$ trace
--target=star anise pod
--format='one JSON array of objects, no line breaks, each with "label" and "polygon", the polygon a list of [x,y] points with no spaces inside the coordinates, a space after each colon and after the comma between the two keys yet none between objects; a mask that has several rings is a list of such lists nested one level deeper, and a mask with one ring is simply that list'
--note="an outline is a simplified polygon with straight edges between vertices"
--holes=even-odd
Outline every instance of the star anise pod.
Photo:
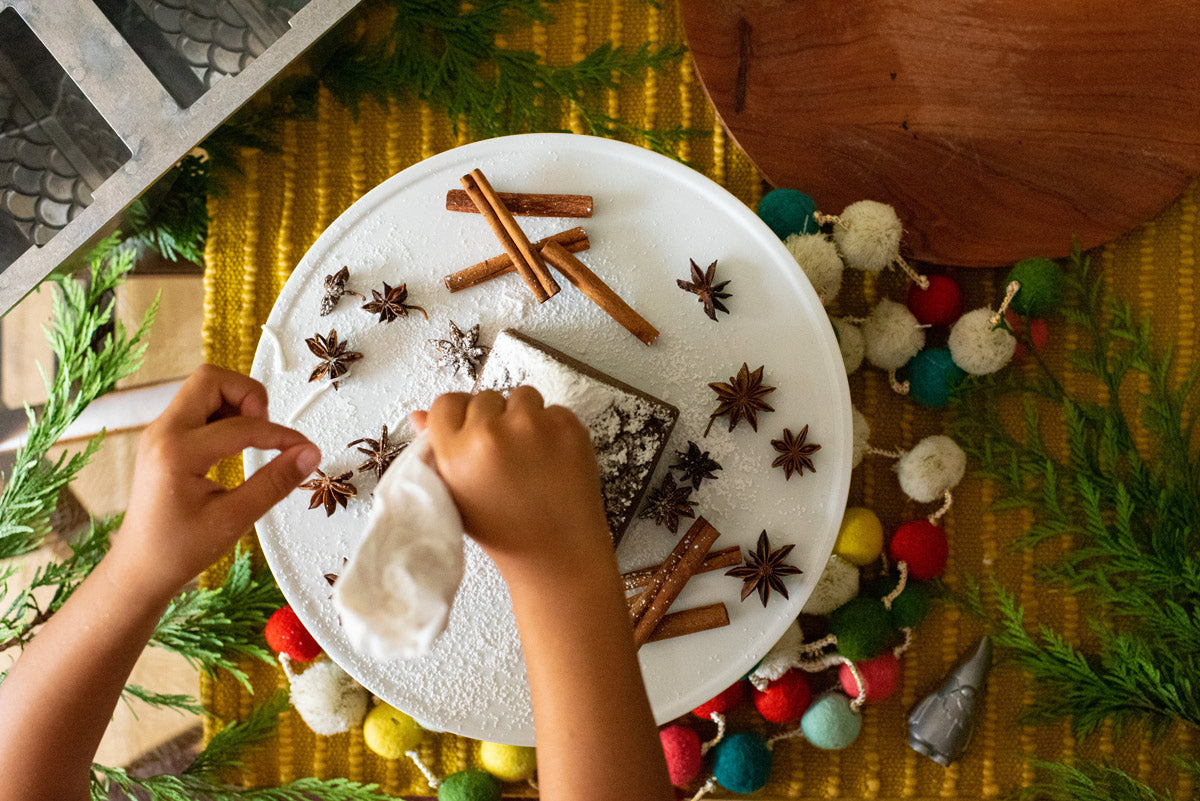
[{"label": "star anise pod", "polygon": [[673,534],[677,533],[680,518],[694,518],[696,502],[689,500],[692,491],[691,487],[684,485],[677,486],[674,477],[668,472],[658,487],[652,490],[643,508],[639,514],[639,518],[652,519],[658,524],[664,526]]},{"label": "star anise pod", "polygon": [[730,383],[716,382],[707,384],[717,395],[718,407],[710,416],[709,423],[703,435],[707,436],[712,424],[719,417],[729,415],[729,429],[731,433],[741,419],[745,418],[755,432],[757,429],[757,412],[762,411],[774,411],[773,407],[761,398],[777,388],[762,384],[763,365],[752,372],[744,362],[736,376],[730,378]]},{"label": "star anise pod", "polygon": [[314,381],[328,375],[336,389],[338,385],[337,379],[348,371],[350,364],[362,358],[364,354],[348,350],[348,341],[339,342],[336,330],[331,329],[327,336],[317,334],[305,341],[311,352],[321,360],[312,371],[308,380]]},{"label": "star anise pod", "polygon": [[389,323],[400,317],[407,317],[410,310],[419,310],[428,321],[428,315],[424,308],[406,303],[408,295],[406,284],[393,287],[384,282],[382,294],[379,290],[371,289],[373,300],[362,305],[361,309],[373,314],[379,314],[379,323]]},{"label": "star anise pod", "polygon": [[352,447],[362,444],[366,446],[355,448],[361,453],[368,457],[357,469],[361,472],[373,471],[379,479],[396,457],[407,447],[408,443],[389,443],[389,435],[387,426],[382,426],[380,439],[361,438],[348,443],[346,447]]},{"label": "star anise pod", "polygon": [[750,594],[757,591],[763,606],[766,607],[772,590],[776,591],[786,599],[790,596],[782,580],[783,576],[798,575],[803,572],[797,567],[782,563],[794,548],[794,544],[790,544],[775,550],[771,549],[768,536],[764,529],[758,540],[755,553],[746,555],[744,564],[726,571],[725,575],[742,579],[743,583],[740,600],[745,601]]},{"label": "star anise pod", "polygon": [[454,321],[449,322],[450,329],[449,338],[444,340],[428,340],[440,352],[435,364],[439,367],[453,367],[456,374],[462,368],[471,379],[475,379],[489,349],[478,344],[479,324],[474,325],[465,332],[458,328]]},{"label": "star anise pod", "polygon": [[326,316],[334,309],[343,295],[348,294],[365,299],[362,294],[346,288],[346,283],[349,278],[348,267],[344,266],[336,273],[324,276],[324,292],[320,306],[320,316]]},{"label": "star anise pod", "polygon": [[815,473],[815,467],[810,457],[822,447],[818,444],[806,442],[809,426],[805,425],[798,435],[793,435],[789,429],[784,428],[783,439],[771,440],[771,445],[780,455],[773,460],[772,467],[783,467],[785,474],[785,479],[789,479],[794,472],[802,476],[805,469]]},{"label": "star anise pod", "polygon": [[718,477],[712,471],[723,469],[721,465],[710,457],[708,451],[701,451],[695,442],[689,440],[687,451],[676,451],[677,461],[670,465],[671,469],[679,469],[685,483],[690,481],[693,489],[698,489],[705,478],[714,480]]},{"label": "star anise pod", "polygon": [[699,300],[704,306],[705,313],[710,319],[717,321],[717,311],[729,313],[727,308],[722,304],[722,300],[731,297],[730,293],[722,291],[730,281],[728,280],[714,284],[717,261],[715,260],[709,265],[706,271],[702,271],[694,260],[690,260],[691,282],[677,279],[677,287],[697,295]]},{"label": "star anise pod", "polygon": [[310,503],[309,509],[314,509],[323,505],[327,516],[331,516],[339,505],[345,509],[347,505],[347,500],[358,495],[355,486],[348,480],[353,476],[352,472],[348,472],[335,476],[329,476],[317,468],[316,472],[318,477],[300,484],[300,488],[311,490],[313,494]]}]

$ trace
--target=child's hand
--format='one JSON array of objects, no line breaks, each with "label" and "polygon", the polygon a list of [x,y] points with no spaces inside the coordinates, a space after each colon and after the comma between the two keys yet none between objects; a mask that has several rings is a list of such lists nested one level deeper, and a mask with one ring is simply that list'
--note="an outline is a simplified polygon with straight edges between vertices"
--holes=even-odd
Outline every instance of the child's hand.
[{"label": "child's hand", "polygon": [[[140,440],[134,476],[133,493],[124,522],[114,541],[113,554],[138,567],[138,572],[159,591],[171,595],[220,556],[262,515],[290,492],[320,464],[320,450],[297,431],[269,421],[267,392],[258,381],[229,370],[204,364],[189,377],[164,413],[146,428]],[[235,490],[227,490],[205,476],[216,462],[249,447],[282,452]]]},{"label": "child's hand", "polygon": [[524,386],[513,389],[507,399],[493,390],[474,395],[454,393],[437,397],[428,413],[414,412],[413,421],[418,428],[428,428],[436,464],[461,513],[467,530],[504,570],[515,563],[562,564],[566,568],[598,552],[612,554],[611,540],[604,513],[596,458],[587,431],[570,410],[560,406],[544,407],[541,395],[533,388]]}]

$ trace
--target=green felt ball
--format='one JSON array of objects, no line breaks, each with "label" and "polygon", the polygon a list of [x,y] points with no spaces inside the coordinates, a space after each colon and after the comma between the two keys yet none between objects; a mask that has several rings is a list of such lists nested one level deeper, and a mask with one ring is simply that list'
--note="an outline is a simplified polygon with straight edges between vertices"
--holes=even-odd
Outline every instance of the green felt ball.
[{"label": "green felt ball", "polygon": [[1011,308],[1023,316],[1037,318],[1044,317],[1058,309],[1062,302],[1064,293],[1064,274],[1058,264],[1048,258],[1027,258],[1017,263],[1010,272],[1005,283],[1016,281],[1021,284],[1011,303]]},{"label": "green felt ball", "polygon": [[475,770],[465,770],[447,776],[438,787],[437,801],[501,801],[501,789],[500,782],[488,772]]},{"label": "green felt ball", "polygon": [[837,609],[830,616],[830,629],[837,639],[837,651],[851,661],[857,662],[872,658],[883,650],[891,633],[891,622],[888,612],[879,599],[861,596],[853,599]]},{"label": "green felt ball", "polygon": [[930,603],[929,593],[924,584],[910,579],[907,583],[905,589],[893,600],[890,615],[892,625],[898,629],[915,627],[923,620],[929,611]]},{"label": "green felt ball", "polygon": [[810,706],[801,719],[801,727],[806,739],[814,746],[826,750],[840,750],[850,745],[858,736],[862,723],[860,714],[851,708],[849,698],[840,692],[830,691],[818,697]]},{"label": "green felt ball", "polygon": [[901,377],[909,382],[909,396],[924,406],[936,408],[944,407],[949,401],[951,394],[967,375],[955,362],[948,348],[926,348],[910,360],[902,372]]},{"label": "green felt ball", "polygon": [[813,215],[816,210],[815,202],[806,194],[794,189],[774,189],[762,197],[757,208],[757,214],[771,229],[782,240],[793,234],[802,233],[810,234],[818,232],[819,227]]},{"label": "green felt ball", "polygon": [[712,770],[717,782],[726,789],[736,793],[753,793],[765,785],[771,774],[772,754],[763,737],[759,733],[747,731],[730,734],[716,746]]}]

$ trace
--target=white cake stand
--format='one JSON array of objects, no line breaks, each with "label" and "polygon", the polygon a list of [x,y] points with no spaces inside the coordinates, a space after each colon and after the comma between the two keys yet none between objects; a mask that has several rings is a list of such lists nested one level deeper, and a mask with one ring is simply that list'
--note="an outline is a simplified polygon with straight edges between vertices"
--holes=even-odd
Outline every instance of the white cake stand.
[{"label": "white cake stand", "polygon": [[[680,417],[655,478],[660,480],[674,452],[694,439],[724,466],[718,476],[693,494],[698,510],[723,533],[715,548],[737,544],[750,551],[764,529],[774,546],[795,543],[790,561],[805,572],[787,580],[791,599],[774,596],[764,610],[755,595],[739,603],[740,581],[715,572],[694,577],[676,601],[676,610],[723,601],[732,620],[728,627],[643,646],[639,659],[656,720],[666,722],[712,697],[749,671],[799,613],[831,552],[849,488],[852,422],[848,386],[833,331],[815,293],[780,241],[747,207],[717,184],[679,163],[628,144],[577,135],[537,134],[487,140],[442,153],[389,178],[340,215],[302,259],[276,302],[251,370],[270,392],[273,419],[293,424],[322,448],[326,473],[345,472],[362,460],[346,443],[363,436],[376,437],[382,424],[402,438],[412,435],[406,416],[443,392],[468,390],[470,380],[435,369],[430,338],[444,338],[450,319],[463,328],[480,322],[485,345],[503,327],[514,327],[680,408]],[[337,573],[360,539],[368,511],[374,476],[355,476],[359,496],[331,517],[308,508],[309,492],[297,491],[258,521],[261,546],[285,596],[326,652],[369,690],[431,728],[495,742],[533,745],[534,729],[522,655],[505,586],[487,557],[468,542],[466,578],[446,632],[429,655],[412,661],[379,662],[354,651],[340,629],[324,574]],[[445,192],[474,167],[482,168],[498,191],[591,194],[596,199],[593,219],[518,218],[532,240],[580,224],[590,235],[591,249],[578,256],[661,331],[659,341],[647,348],[566,283],[560,294],[539,307],[516,274],[452,295],[442,286],[443,275],[502,252],[480,215],[444,211]],[[729,380],[743,362],[764,366],[774,412],[761,414],[757,433],[743,422],[732,434],[719,419],[707,440],[701,436],[715,402],[708,382]],[[351,288],[366,293],[384,283],[407,283],[411,300],[429,311],[382,326],[347,296],[328,317],[318,317],[323,277],[349,265]],[[364,356],[337,392],[327,390],[310,403],[312,357],[302,340],[333,328]],[[718,279],[730,279],[729,314],[711,322],[696,299],[675,286],[688,275],[689,258],[704,266],[718,259]],[[623,570],[654,564],[669,552],[676,538],[647,520],[635,520],[618,551]],[[806,425],[821,450],[814,455],[817,472],[785,480],[769,441]],[[272,454],[245,452],[246,475],[260,468]]]}]

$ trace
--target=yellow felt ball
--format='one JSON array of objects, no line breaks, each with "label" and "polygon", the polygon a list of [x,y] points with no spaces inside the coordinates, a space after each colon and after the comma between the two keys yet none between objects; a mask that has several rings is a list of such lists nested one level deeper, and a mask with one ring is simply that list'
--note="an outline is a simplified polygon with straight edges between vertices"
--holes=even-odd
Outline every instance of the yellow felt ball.
[{"label": "yellow felt ball", "polygon": [[867,565],[880,557],[883,545],[883,528],[880,520],[871,510],[863,507],[848,507],[845,512],[834,548],[834,553],[859,566]]},{"label": "yellow felt ball", "polygon": [[481,767],[499,779],[506,782],[523,781],[532,777],[536,769],[536,748],[486,742],[482,742],[480,752]]},{"label": "yellow felt ball", "polygon": [[424,730],[408,715],[385,703],[381,702],[368,713],[363,725],[363,733],[365,744],[375,753],[387,759],[398,759],[418,745],[424,734]]}]

